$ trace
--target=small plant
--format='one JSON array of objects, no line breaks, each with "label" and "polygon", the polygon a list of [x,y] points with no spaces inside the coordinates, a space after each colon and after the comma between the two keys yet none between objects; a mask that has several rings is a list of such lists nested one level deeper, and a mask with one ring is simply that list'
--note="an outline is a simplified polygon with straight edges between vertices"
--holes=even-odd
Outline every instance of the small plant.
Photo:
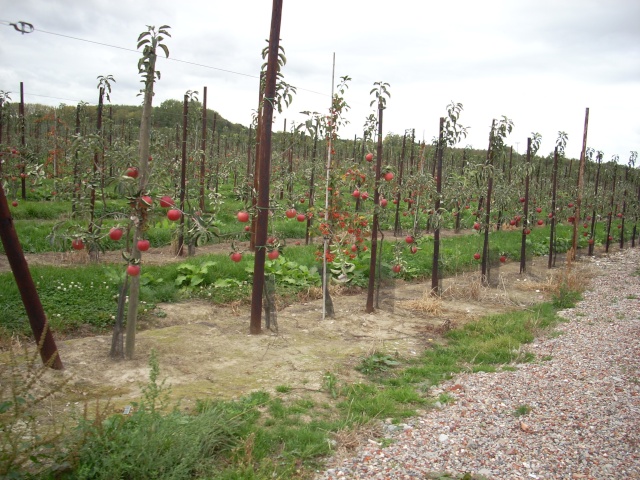
[{"label": "small plant", "polygon": [[514,410],[513,415],[516,417],[520,417],[528,414],[532,411],[532,407],[528,405],[524,404],[519,406]]},{"label": "small plant", "polygon": [[184,289],[192,289],[203,283],[208,273],[210,267],[214,266],[218,263],[210,260],[200,265],[196,265],[188,263],[180,264],[177,268],[179,274],[175,280],[175,285]]},{"label": "small plant", "polygon": [[335,399],[338,397],[339,393],[337,378],[333,373],[326,372],[323,377],[323,384],[324,388],[328,391],[333,399]]},{"label": "small plant", "polygon": [[360,365],[355,369],[367,375],[383,372],[398,365],[400,363],[391,356],[377,352],[363,359]]},{"label": "small plant", "polygon": [[281,393],[286,393],[284,394],[291,392],[292,389],[291,386],[287,385],[280,385],[275,387],[276,392]]},{"label": "small plant", "polygon": [[442,404],[447,404],[451,403],[455,401],[455,397],[449,394],[450,393],[442,392],[438,397],[438,401]]}]

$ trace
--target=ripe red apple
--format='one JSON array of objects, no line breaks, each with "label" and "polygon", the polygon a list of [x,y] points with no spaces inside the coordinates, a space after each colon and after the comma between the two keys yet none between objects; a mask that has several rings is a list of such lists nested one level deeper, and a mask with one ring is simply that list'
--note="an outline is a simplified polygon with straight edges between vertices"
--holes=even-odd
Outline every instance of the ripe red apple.
[{"label": "ripe red apple", "polygon": [[384,174],[384,178],[386,181],[390,181],[393,180],[394,176],[393,172],[388,172]]},{"label": "ripe red apple", "polygon": [[76,250],[81,250],[84,248],[84,244],[82,239],[81,238],[77,238],[72,241],[72,248]]},{"label": "ripe red apple", "polygon": [[352,244],[351,249],[352,252],[357,252],[358,248],[356,244]]},{"label": "ripe red apple", "polygon": [[478,253],[475,253],[473,256],[475,260],[479,260],[481,257],[482,256]]},{"label": "ripe red apple", "polygon": [[304,222],[306,219],[306,215],[302,213],[299,213],[296,218],[297,218],[297,221],[302,222]]},{"label": "ripe red apple", "polygon": [[161,197],[160,202],[160,206],[163,208],[170,208],[170,207],[175,205],[175,202],[170,196],[166,195]]},{"label": "ripe red apple", "polygon": [[126,271],[129,276],[138,276],[140,272],[141,267],[138,265],[128,265]]},{"label": "ripe red apple", "polygon": [[368,192],[365,191],[360,194],[361,199],[363,200],[367,200],[369,197],[369,196]]},{"label": "ripe red apple", "polygon": [[400,272],[402,268],[401,265],[400,265],[397,264],[392,267],[392,271],[395,273],[399,273]]},{"label": "ripe red apple", "polygon": [[549,220],[550,219],[553,218],[553,213],[550,212],[548,215]]},{"label": "ripe red apple", "polygon": [[13,201],[12,204],[13,207],[17,207],[18,206],[18,202],[17,201]]},{"label": "ripe red apple", "polygon": [[593,245],[594,243],[594,239],[590,238],[588,241],[588,243],[589,245]]},{"label": "ripe red apple", "polygon": [[480,228],[480,224],[477,222],[475,222],[473,226],[473,227],[475,230],[479,230]]},{"label": "ripe red apple", "polygon": [[573,208],[574,206],[574,204],[573,203],[569,203],[568,206],[568,208]]},{"label": "ripe red apple", "polygon": [[358,198],[360,197],[360,193],[357,189],[353,191],[352,195],[354,198]]},{"label": "ripe red apple", "polygon": [[540,219],[541,220],[538,220],[537,224],[540,226],[544,225],[544,221]]},{"label": "ripe red apple", "polygon": [[386,207],[388,203],[387,199],[383,198],[381,199],[380,200],[380,206],[384,208],[385,207]]},{"label": "ripe red apple", "polygon": [[242,254],[239,252],[233,252],[230,256],[231,260],[236,263],[241,261],[242,259]]},{"label": "ripe red apple", "polygon": [[526,235],[529,235],[531,232],[532,231],[528,228],[527,227],[524,231],[525,236]]},{"label": "ripe red apple", "polygon": [[143,203],[146,207],[151,206],[153,203],[153,198],[147,195],[145,195],[141,197],[141,199]]},{"label": "ripe red apple", "polygon": [[138,250],[142,252],[148,251],[150,247],[150,241],[146,239],[141,239],[143,240],[138,240],[137,245]]},{"label": "ripe red apple", "polygon": [[118,241],[122,238],[123,234],[123,229],[114,227],[110,229],[109,236],[111,240]]},{"label": "ripe red apple", "polygon": [[506,261],[506,256],[502,255],[500,258],[500,262],[503,263],[507,262]]},{"label": "ripe red apple", "polygon": [[541,213],[542,212],[542,208],[538,207],[537,206],[536,211],[537,213]]},{"label": "ripe red apple", "polygon": [[285,214],[287,218],[291,219],[295,217],[297,213],[295,209],[293,208],[289,208],[291,209],[286,210]]},{"label": "ripe red apple", "polygon": [[516,220],[512,219],[511,221],[510,219],[510,224],[511,226],[515,226],[516,224]]},{"label": "ripe red apple", "polygon": [[125,174],[130,177],[135,179],[136,178],[138,177],[139,173],[137,168],[135,167],[128,167]]},{"label": "ripe red apple", "polygon": [[249,219],[249,213],[245,211],[241,211],[237,213],[237,218],[239,222],[246,223]]},{"label": "ripe red apple", "polygon": [[167,213],[167,218],[172,221],[176,221],[180,219],[182,214],[180,210],[174,209],[170,209]]},{"label": "ripe red apple", "polygon": [[247,224],[244,228],[245,232],[249,232],[251,229],[252,228],[248,225]]},{"label": "ripe red apple", "polygon": [[414,245],[413,244],[410,248],[410,252],[413,254],[417,253],[418,249],[418,247]]},{"label": "ripe red apple", "polygon": [[524,203],[526,201],[525,197],[520,197],[519,201],[522,203]]},{"label": "ripe red apple", "polygon": [[410,244],[414,242],[414,237],[410,235],[406,236],[405,240],[407,244]]},{"label": "ripe red apple", "polygon": [[371,153],[367,153],[365,157],[365,159],[367,162],[371,162],[373,159],[373,154]]},{"label": "ripe red apple", "polygon": [[274,260],[278,258],[279,256],[279,251],[276,249],[269,251],[267,255],[270,260]]}]

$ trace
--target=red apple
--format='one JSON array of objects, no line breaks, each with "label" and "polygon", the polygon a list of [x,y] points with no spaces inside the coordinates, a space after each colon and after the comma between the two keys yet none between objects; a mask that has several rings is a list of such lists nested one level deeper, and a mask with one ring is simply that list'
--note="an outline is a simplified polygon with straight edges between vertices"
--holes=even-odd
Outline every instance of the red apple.
[{"label": "red apple", "polygon": [[358,198],[360,197],[360,193],[357,189],[353,191],[352,195],[354,198]]},{"label": "red apple", "polygon": [[13,201],[12,204],[13,207],[17,207],[18,206],[18,202],[17,201]]},{"label": "red apple", "polygon": [[160,202],[160,206],[163,208],[168,208],[175,205],[175,202],[170,196],[166,195],[161,197]]},{"label": "red apple", "polygon": [[242,254],[239,252],[233,252],[230,256],[231,260],[236,263],[241,261],[242,259]]},{"label": "red apple", "polygon": [[388,203],[387,199],[383,198],[381,199],[380,200],[380,206],[384,208],[385,207],[386,207]]},{"label": "red apple", "polygon": [[399,273],[400,272],[402,268],[401,265],[400,265],[397,264],[392,267],[392,271],[395,273]]},{"label": "red apple", "polygon": [[81,250],[84,248],[84,244],[82,239],[81,238],[77,238],[72,241],[72,248],[76,250]]},{"label": "red apple", "polygon": [[500,262],[503,263],[507,262],[506,261],[506,256],[502,255],[500,258]]},{"label": "red apple", "polygon": [[475,253],[473,257],[474,257],[475,260],[479,260],[481,257],[482,256],[478,253]]},{"label": "red apple", "polygon": [[123,234],[123,229],[114,227],[110,229],[109,236],[111,240],[118,241],[122,238]]},{"label": "red apple", "polygon": [[293,208],[289,209],[285,212],[286,217],[290,219],[295,217],[297,213],[295,209]]},{"label": "red apple", "polygon": [[245,211],[241,211],[237,213],[237,218],[239,222],[246,223],[249,219],[249,213]]},{"label": "red apple", "polygon": [[540,221],[539,219],[537,223],[540,227],[541,226],[544,224],[544,221],[540,219]]},{"label": "red apple", "polygon": [[148,251],[150,247],[150,241],[146,239],[141,239],[143,240],[138,240],[137,245],[138,250],[142,252]]},{"label": "red apple", "polygon": [[277,250],[270,250],[267,255],[270,260],[274,260],[278,258],[279,256],[279,251]]},{"label": "red apple", "polygon": [[170,209],[167,213],[167,218],[172,221],[176,221],[180,219],[182,214],[180,210],[174,209]]},{"label": "red apple", "polygon": [[128,167],[125,174],[129,177],[134,178],[134,179],[138,177],[139,173],[137,168],[135,167]]},{"label": "red apple", "polygon": [[394,176],[393,172],[386,172],[384,175],[384,179],[387,181],[389,181],[393,180]]},{"label": "red apple", "polygon": [[304,222],[306,219],[306,215],[302,213],[299,213],[296,218],[298,222]]},{"label": "red apple", "polygon": [[406,236],[405,240],[407,244],[410,244],[414,242],[414,237],[410,235]]},{"label": "red apple", "polygon": [[138,265],[128,265],[126,271],[129,276],[138,276],[140,272],[141,267]]},{"label": "red apple", "polygon": [[367,162],[371,162],[373,159],[373,154],[371,153],[367,153],[365,157],[365,159]]}]

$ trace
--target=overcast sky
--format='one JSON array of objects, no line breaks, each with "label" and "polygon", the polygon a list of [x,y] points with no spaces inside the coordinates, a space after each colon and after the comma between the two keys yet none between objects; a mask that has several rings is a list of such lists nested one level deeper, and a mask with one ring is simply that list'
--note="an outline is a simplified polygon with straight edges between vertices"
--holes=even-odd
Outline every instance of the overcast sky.
[{"label": "overcast sky", "polygon": [[[515,129],[507,141],[522,153],[532,132],[542,134],[541,154],[552,152],[559,131],[568,132],[567,156],[579,158],[586,107],[590,108],[588,146],[604,152],[607,161],[616,153],[625,164],[631,151],[640,149],[640,0],[480,0],[435,1],[325,0],[321,2],[284,0],[280,42],[286,52],[285,80],[299,89],[289,110],[276,118],[276,130],[304,120],[299,111],[329,111],[333,53],[336,59],[336,81],[345,74],[352,78],[345,99],[352,109],[346,114],[350,124],[339,132],[343,139],[361,135],[366,117],[372,112],[370,91],[377,80],[389,83],[390,96],[384,118],[384,133],[403,134],[406,129],[415,129],[417,138],[429,142],[437,134],[438,120],[452,100],[465,105],[460,121],[471,129],[463,145],[486,149],[491,119],[506,116],[514,121]],[[155,106],[167,99],[181,100],[186,91],[208,89],[208,105],[230,121],[249,126],[257,101],[257,79],[270,26],[272,2],[268,0],[182,1],[0,0],[0,90],[10,91],[13,103],[19,101],[19,81],[25,82],[25,102],[53,105],[97,102],[97,75],[115,76],[111,98],[113,104],[139,104],[140,78],[137,71],[139,53],[64,37],[72,37],[135,50],[138,35],[149,25],[169,24],[172,37],[166,41],[172,59],[204,65],[161,60],[158,65],[163,77],[156,87]],[[22,35],[6,24],[19,21],[33,23],[34,33]]]}]

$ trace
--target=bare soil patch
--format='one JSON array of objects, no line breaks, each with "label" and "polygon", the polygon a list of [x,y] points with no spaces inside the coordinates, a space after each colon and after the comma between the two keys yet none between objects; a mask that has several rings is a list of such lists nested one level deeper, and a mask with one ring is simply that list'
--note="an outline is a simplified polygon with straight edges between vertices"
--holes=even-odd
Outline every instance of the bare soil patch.
[{"label": "bare soil patch", "polygon": [[352,382],[363,378],[355,368],[363,358],[377,351],[397,356],[401,359],[417,358],[424,350],[443,340],[441,334],[446,330],[488,314],[523,308],[549,298],[550,275],[559,275],[560,269],[548,271],[542,259],[529,263],[527,274],[519,275],[519,265],[513,261],[491,271],[497,287],[481,287],[477,271],[443,280],[443,299],[435,300],[427,295],[431,283],[413,283],[398,281],[382,290],[378,309],[372,314],[365,314],[366,292],[348,295],[333,295],[336,317],[322,319],[322,300],[313,300],[292,305],[278,312],[277,329],[264,331],[261,335],[249,335],[250,310],[248,305],[218,306],[201,300],[159,305],[137,334],[135,360],[119,362],[108,357],[111,335],[58,340],[58,346],[66,371],[51,376],[70,378],[67,392],[51,407],[63,415],[83,407],[85,400],[99,400],[103,406],[108,399],[114,412],[121,412],[141,395],[140,387],[148,381],[149,369],[148,360],[152,350],[156,351],[160,363],[161,375],[171,387],[171,399],[179,400],[182,408],[191,409],[198,399],[233,399],[259,389],[274,393],[277,386],[285,385],[293,389],[290,395],[320,397],[328,395],[323,383],[326,374],[331,373],[341,382]]}]

